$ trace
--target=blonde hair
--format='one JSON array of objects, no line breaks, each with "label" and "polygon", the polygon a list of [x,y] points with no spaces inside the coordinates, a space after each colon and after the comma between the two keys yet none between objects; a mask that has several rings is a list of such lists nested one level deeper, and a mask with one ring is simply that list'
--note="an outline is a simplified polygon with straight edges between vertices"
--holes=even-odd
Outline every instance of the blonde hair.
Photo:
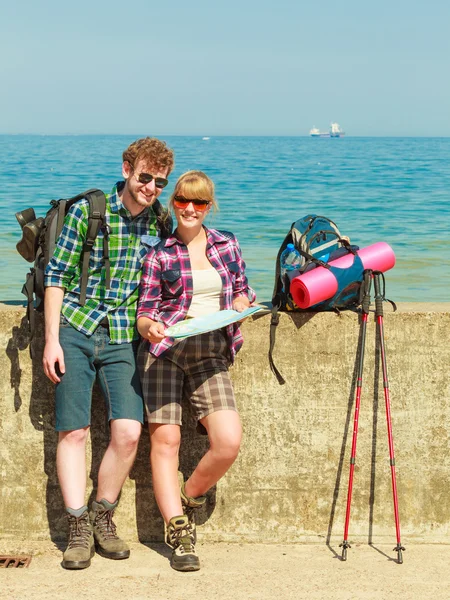
[{"label": "blonde hair", "polygon": [[204,173],[202,171],[192,170],[181,175],[177,181],[173,192],[169,201],[169,208],[173,211],[173,200],[175,196],[182,196],[187,199],[201,199],[210,201],[215,211],[219,208],[214,193],[214,184],[210,178]]}]

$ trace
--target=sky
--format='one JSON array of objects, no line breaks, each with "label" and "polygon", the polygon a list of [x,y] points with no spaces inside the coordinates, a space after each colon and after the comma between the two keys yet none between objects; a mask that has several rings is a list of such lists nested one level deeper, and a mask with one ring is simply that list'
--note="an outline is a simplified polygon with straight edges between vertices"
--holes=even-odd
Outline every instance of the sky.
[{"label": "sky", "polygon": [[337,121],[349,136],[450,136],[450,2],[446,0],[378,0],[374,3],[361,0],[227,0],[155,1],[79,0],[69,3],[62,0],[0,0],[0,134],[67,134],[234,135],[307,135],[312,126],[327,130],[331,121]]}]

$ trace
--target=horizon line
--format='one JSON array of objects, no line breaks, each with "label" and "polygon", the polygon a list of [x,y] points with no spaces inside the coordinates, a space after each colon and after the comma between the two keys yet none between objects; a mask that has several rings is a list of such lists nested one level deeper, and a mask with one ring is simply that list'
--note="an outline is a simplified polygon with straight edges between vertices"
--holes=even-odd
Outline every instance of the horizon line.
[{"label": "horizon line", "polygon": [[[212,138],[233,137],[265,137],[308,138],[312,138],[317,139],[309,134],[211,134],[207,135],[190,133],[191,134],[173,133],[156,133],[149,136],[152,137],[188,137],[205,139],[206,141]],[[117,137],[122,136],[127,137],[144,136],[150,134],[134,133],[92,133],[87,132],[79,133],[68,132],[60,133],[30,132],[0,132],[0,136],[28,136],[51,137],[69,137],[106,136]],[[340,137],[335,139],[348,138],[428,138],[441,139],[450,138],[450,133],[447,135],[434,135],[428,134],[404,135],[382,135],[346,134]],[[317,138],[318,139],[329,139],[327,138]]]}]

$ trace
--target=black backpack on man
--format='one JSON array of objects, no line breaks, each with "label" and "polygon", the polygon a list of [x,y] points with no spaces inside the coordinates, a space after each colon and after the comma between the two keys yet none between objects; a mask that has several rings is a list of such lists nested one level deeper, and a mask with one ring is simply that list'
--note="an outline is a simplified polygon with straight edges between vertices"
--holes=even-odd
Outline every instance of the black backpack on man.
[{"label": "black backpack on man", "polygon": [[[27,317],[30,333],[30,343],[34,335],[35,329],[35,311],[43,312],[44,286],[44,277],[45,269],[54,252],[56,244],[62,230],[66,214],[73,205],[84,198],[89,202],[89,214],[87,232],[83,247],[81,262],[80,305],[85,305],[90,254],[99,231],[103,230],[103,260],[105,268],[105,279],[107,290],[110,286],[109,233],[108,226],[105,219],[106,207],[106,197],[102,191],[94,188],[67,199],[51,200],[51,207],[44,217],[36,218],[34,208],[29,208],[19,212],[15,215],[22,228],[22,238],[16,245],[19,254],[26,260],[33,263],[22,289],[22,293],[27,297]],[[172,220],[158,200],[152,205],[162,237],[168,237],[172,230]]]}]

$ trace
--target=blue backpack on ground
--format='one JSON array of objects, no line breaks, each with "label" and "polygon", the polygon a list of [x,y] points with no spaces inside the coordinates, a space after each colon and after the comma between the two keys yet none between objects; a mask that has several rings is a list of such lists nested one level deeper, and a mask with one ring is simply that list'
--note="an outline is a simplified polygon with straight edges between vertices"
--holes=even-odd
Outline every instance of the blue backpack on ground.
[{"label": "blue backpack on ground", "polygon": [[[360,248],[350,245],[348,237],[343,237],[335,223],[326,217],[311,214],[304,217],[294,222],[279,249],[276,262],[275,283],[272,299],[272,306],[283,311],[298,311],[303,310],[296,306],[290,293],[290,282],[294,277],[319,266],[329,269],[335,276],[338,282],[338,288],[335,295],[325,301],[308,308],[307,311],[340,310],[353,307],[359,305],[359,291],[363,276],[363,264],[355,252]],[[352,253],[354,257],[353,265],[346,269],[335,268],[328,263],[348,253]],[[284,265],[284,259],[293,245],[293,252],[286,259],[292,264]],[[298,256],[296,262],[292,257],[293,253]]]},{"label": "blue backpack on ground", "polygon": [[[275,282],[272,300],[272,317],[270,331],[269,363],[280,384],[286,383],[274,364],[272,354],[275,341],[275,334],[279,319],[278,311],[338,311],[345,309],[354,309],[361,304],[360,293],[364,269],[362,262],[357,254],[358,246],[351,245],[348,237],[342,236],[336,224],[326,217],[310,214],[294,222],[279,249],[276,262]],[[336,278],[338,285],[336,293],[328,299],[305,309],[299,308],[295,303],[290,293],[290,282],[295,277],[319,266],[329,269]],[[352,265],[347,268],[336,268],[328,263],[348,253],[355,255]]]}]

